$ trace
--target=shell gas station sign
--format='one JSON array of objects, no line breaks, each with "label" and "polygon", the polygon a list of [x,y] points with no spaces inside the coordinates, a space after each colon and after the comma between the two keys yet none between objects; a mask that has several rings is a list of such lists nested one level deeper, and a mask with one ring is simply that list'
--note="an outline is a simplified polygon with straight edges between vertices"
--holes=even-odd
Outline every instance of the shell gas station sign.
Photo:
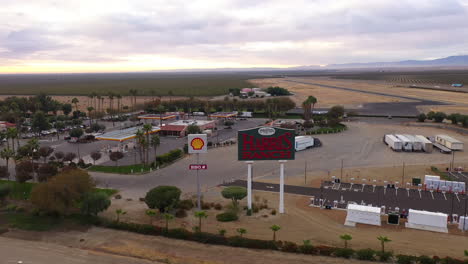
[{"label": "shell gas station sign", "polygon": [[188,153],[192,154],[203,153],[207,153],[207,135],[205,134],[189,134],[188,137]]}]

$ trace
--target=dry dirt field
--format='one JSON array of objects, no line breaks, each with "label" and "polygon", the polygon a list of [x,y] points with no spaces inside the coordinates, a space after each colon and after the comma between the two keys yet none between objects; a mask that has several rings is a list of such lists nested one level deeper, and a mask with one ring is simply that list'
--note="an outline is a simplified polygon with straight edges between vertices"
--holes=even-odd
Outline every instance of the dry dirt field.
[{"label": "dry dirt field", "polygon": [[312,85],[289,82],[287,80],[303,81],[326,85],[338,86],[368,91],[380,92],[394,95],[414,97],[423,99],[440,101],[457,105],[455,106],[448,106],[426,107],[420,109],[426,111],[436,110],[438,111],[468,113],[468,94],[451,92],[399,87],[397,83],[393,83],[374,81],[352,80],[334,79],[326,77],[287,77],[289,78],[252,79],[251,82],[260,87],[281,86],[289,89],[297,95],[293,97],[297,103],[301,103],[307,95],[314,95],[318,100],[317,107],[328,107],[338,104],[343,105],[347,108],[355,108],[364,103],[381,102],[404,102],[404,99],[394,98],[383,96],[364,94],[353,92],[342,91],[329,88],[320,87]]}]

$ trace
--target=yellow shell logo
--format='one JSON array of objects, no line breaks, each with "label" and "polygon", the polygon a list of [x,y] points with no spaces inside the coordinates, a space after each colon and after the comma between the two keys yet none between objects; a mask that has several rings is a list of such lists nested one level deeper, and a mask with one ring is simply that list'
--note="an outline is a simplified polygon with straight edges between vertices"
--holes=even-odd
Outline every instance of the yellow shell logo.
[{"label": "yellow shell logo", "polygon": [[204,145],[204,141],[200,138],[194,138],[191,142],[191,147],[195,150],[200,150],[202,149]]}]

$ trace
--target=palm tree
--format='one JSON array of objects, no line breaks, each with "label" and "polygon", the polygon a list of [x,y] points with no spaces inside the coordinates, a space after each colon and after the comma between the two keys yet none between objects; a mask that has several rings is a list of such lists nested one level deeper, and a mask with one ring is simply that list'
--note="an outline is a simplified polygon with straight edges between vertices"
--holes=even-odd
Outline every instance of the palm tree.
[{"label": "palm tree", "polygon": [[90,106],[88,108],[87,106],[88,116],[90,119],[89,124],[91,127],[92,120],[91,113],[94,109],[94,107]]},{"label": "palm tree", "polygon": [[317,102],[317,99],[313,96],[309,96],[302,104],[304,111],[304,119],[305,121],[309,121],[312,115],[314,106]]},{"label": "palm tree", "polygon": [[387,243],[393,241],[388,238],[389,237],[384,236],[380,236],[376,238],[381,242],[381,250],[383,254],[385,251],[385,243]]},{"label": "palm tree", "polygon": [[15,151],[15,139],[17,138],[18,134],[18,130],[15,128],[12,127],[7,129],[6,134],[7,140],[10,139],[11,139],[12,145],[12,150]]},{"label": "palm tree", "polygon": [[219,235],[224,237],[226,235],[227,231],[224,229],[219,229],[218,231]]},{"label": "palm tree", "polygon": [[[12,150],[8,148],[4,148],[0,153],[1,158],[4,159],[5,159],[6,163],[7,173],[9,170],[9,159],[14,157],[15,156],[15,152]],[[10,180],[9,173],[8,175],[8,179]]]},{"label": "palm tree", "polygon": [[97,108],[99,112],[102,112],[101,105],[101,98],[103,98],[99,95],[96,95],[97,103]]},{"label": "palm tree", "polygon": [[280,230],[282,228],[278,225],[273,225],[269,228],[273,231],[273,241],[277,240],[276,239],[276,232]]},{"label": "palm tree", "polygon": [[113,127],[115,127],[115,123],[113,107],[114,94],[111,92],[108,93],[109,103],[109,113],[111,116]]},{"label": "palm tree", "polygon": [[127,214],[127,212],[122,209],[118,209],[115,211],[116,215],[116,222],[118,223],[120,220],[120,216],[123,215]]},{"label": "palm tree", "polygon": [[166,232],[169,230],[168,225],[170,220],[171,220],[175,217],[172,214],[168,213],[164,213],[163,216],[165,220],[165,226]]},{"label": "palm tree", "polygon": [[72,99],[71,102],[71,103],[75,105],[75,111],[78,111],[78,109],[77,105],[79,101],[76,97]]},{"label": "palm tree", "polygon": [[146,159],[145,163],[148,164],[149,160],[149,150],[150,136],[150,132],[151,132],[153,128],[151,124],[145,124],[142,128],[146,136],[146,155]]},{"label": "palm tree", "polygon": [[243,228],[239,228],[235,230],[239,233],[240,237],[241,237],[248,232],[247,231],[247,230]]},{"label": "palm tree", "polygon": [[166,110],[165,107],[161,104],[159,104],[157,108],[155,110],[158,114],[159,112],[160,122],[160,127],[162,126],[163,116],[162,118],[163,112],[164,114]]},{"label": "palm tree", "polygon": [[121,103],[122,95],[120,94],[116,94],[117,102],[117,106],[118,106],[117,112],[120,116],[121,108]]},{"label": "palm tree", "polygon": [[135,138],[138,144],[139,148],[140,161],[143,163],[143,149],[146,144],[145,140],[144,133],[142,130],[138,129],[135,134],[136,136]]},{"label": "palm tree", "polygon": [[150,221],[150,225],[154,224],[153,223],[153,219],[157,214],[157,212],[155,210],[149,209],[145,211],[145,213],[148,217],[149,216]]},{"label": "palm tree", "polygon": [[340,240],[341,238],[344,242],[344,248],[347,248],[348,246],[348,241],[352,240],[352,236],[348,234],[342,234],[344,235],[340,235]]},{"label": "palm tree", "polygon": [[156,153],[157,148],[160,144],[160,139],[159,135],[155,135],[157,134],[153,135],[152,134],[151,141],[151,145],[153,146],[154,152],[154,160],[156,166],[157,158],[157,151]]},{"label": "palm tree", "polygon": [[132,111],[135,111],[136,103],[136,97],[138,93],[138,90],[134,89],[130,89],[129,92],[129,94],[133,97],[132,106]]},{"label": "palm tree", "polygon": [[206,212],[207,211],[195,211],[194,216],[195,214],[195,217],[199,218],[198,228],[198,232],[201,232],[202,218],[207,218],[208,216]]}]

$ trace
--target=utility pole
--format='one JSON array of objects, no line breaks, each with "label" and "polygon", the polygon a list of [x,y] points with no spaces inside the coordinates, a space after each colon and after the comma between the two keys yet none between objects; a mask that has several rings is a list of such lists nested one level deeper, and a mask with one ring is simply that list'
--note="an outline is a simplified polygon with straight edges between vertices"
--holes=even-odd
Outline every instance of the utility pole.
[{"label": "utility pole", "polygon": [[404,184],[405,170],[405,162],[403,162],[402,177],[402,184]]},{"label": "utility pole", "polygon": [[455,151],[452,151],[452,158],[450,166],[450,171],[454,171],[454,161]]},{"label": "utility pole", "polygon": [[340,182],[342,182],[343,172],[343,165],[344,161],[345,160],[341,159],[341,169]]},{"label": "utility pole", "polygon": [[307,182],[307,160],[305,160],[304,176],[304,183],[306,186]]}]

